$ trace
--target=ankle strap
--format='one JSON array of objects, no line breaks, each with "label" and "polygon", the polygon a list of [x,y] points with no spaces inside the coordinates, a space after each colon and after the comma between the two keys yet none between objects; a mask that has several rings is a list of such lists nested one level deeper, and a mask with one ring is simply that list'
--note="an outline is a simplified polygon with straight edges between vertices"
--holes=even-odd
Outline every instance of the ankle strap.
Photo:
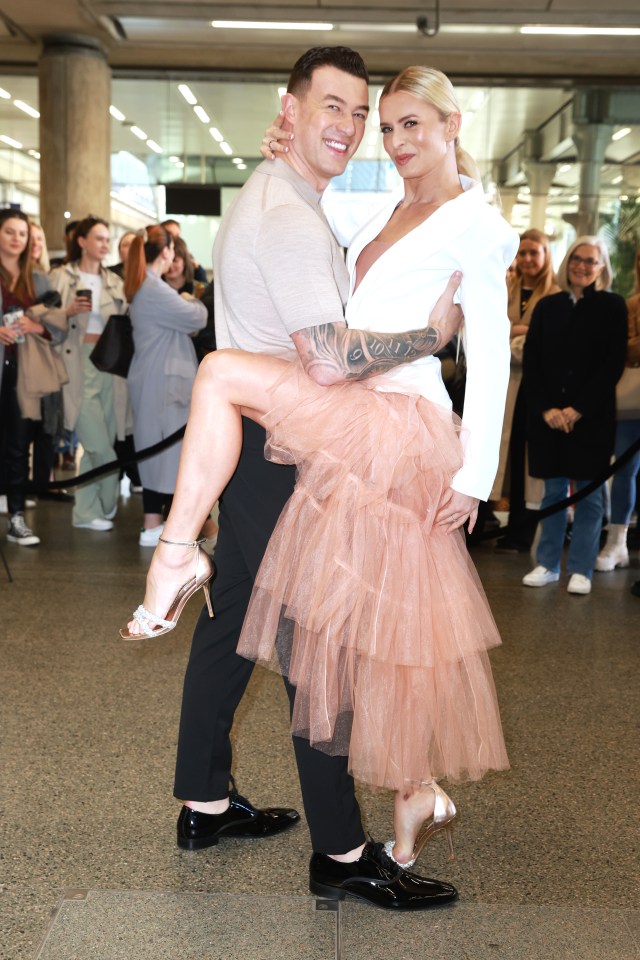
[{"label": "ankle strap", "polygon": [[205,538],[197,539],[190,541],[181,541],[169,540],[164,538],[160,536],[159,541],[167,544],[176,545],[181,545],[195,547],[205,542]]}]

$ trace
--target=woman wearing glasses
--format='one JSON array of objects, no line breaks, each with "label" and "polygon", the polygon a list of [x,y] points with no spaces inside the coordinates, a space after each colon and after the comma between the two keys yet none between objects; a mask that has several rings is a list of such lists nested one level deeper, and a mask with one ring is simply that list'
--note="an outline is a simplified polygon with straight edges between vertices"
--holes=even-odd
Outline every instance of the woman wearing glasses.
[{"label": "woman wearing glasses", "polygon": [[[607,247],[598,236],[579,237],[568,250],[557,274],[561,292],[543,299],[535,309],[524,348],[523,379],[528,405],[528,434],[530,474],[545,479],[543,510],[567,497],[570,479],[578,492],[607,468],[615,446],[615,386],[624,369],[627,334],[627,313],[624,298],[608,291],[612,275]],[[576,504],[572,535],[567,559],[568,593],[588,595],[598,552],[602,519],[602,490],[598,488]],[[536,555],[537,566],[522,579],[526,586],[539,587],[559,580],[562,551],[566,534],[567,510],[562,510],[543,520]]]}]

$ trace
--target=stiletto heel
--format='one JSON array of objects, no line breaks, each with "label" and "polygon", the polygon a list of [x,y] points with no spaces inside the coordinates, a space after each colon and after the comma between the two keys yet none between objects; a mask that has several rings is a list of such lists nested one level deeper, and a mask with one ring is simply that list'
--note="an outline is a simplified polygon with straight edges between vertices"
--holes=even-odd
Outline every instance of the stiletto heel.
[{"label": "stiletto heel", "polygon": [[405,863],[399,863],[393,856],[395,841],[391,840],[385,843],[385,851],[390,858],[401,867],[409,868],[414,865],[428,840],[440,830],[446,831],[450,855],[448,859],[452,860],[455,858],[452,832],[453,834],[452,823],[457,815],[455,804],[435,780],[421,785],[433,789],[435,796],[434,812],[430,820],[424,823],[417,836],[414,847],[412,858]]},{"label": "stiletto heel", "polygon": [[179,589],[166,614],[165,619],[150,612],[140,605],[132,616],[141,626],[144,634],[133,634],[129,632],[128,627],[124,627],[119,631],[121,639],[128,640],[139,640],[145,635],[149,637],[159,637],[174,629],[186,604],[198,590],[203,589],[210,618],[214,617],[208,586],[214,574],[215,569],[209,556],[201,550],[202,539],[190,541],[173,541],[159,537],[160,542],[171,545],[190,546],[195,548],[196,553],[195,576]]}]

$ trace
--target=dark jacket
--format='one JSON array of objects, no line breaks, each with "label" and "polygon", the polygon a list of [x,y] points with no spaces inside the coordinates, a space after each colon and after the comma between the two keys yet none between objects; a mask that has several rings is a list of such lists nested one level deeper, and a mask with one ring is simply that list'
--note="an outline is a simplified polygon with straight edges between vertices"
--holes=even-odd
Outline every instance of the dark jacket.
[{"label": "dark jacket", "polygon": [[[613,451],[615,434],[615,386],[624,369],[627,333],[627,313],[624,298],[606,291],[596,291],[594,284],[585,290],[582,298],[575,303],[569,292],[562,292],[542,299],[535,309],[524,348],[523,365],[523,383],[528,403],[528,429],[529,467],[532,476],[544,478],[563,477],[579,480],[593,479],[607,468]],[[570,405],[583,415],[569,434],[549,428],[543,418],[543,412],[551,408],[564,408]]]}]

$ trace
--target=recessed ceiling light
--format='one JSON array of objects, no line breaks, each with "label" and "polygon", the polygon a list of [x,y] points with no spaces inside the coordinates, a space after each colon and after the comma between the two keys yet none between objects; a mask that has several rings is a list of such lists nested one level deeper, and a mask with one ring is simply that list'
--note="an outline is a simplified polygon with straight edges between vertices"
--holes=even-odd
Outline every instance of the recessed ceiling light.
[{"label": "recessed ceiling light", "polygon": [[617,141],[623,138],[628,135],[631,131],[631,127],[624,127],[612,135],[612,140]]},{"label": "recessed ceiling light", "polygon": [[231,162],[234,164],[239,164],[243,163],[243,160],[240,158],[237,157],[233,158]]},{"label": "recessed ceiling light", "polygon": [[130,128],[131,132],[138,138],[142,140],[147,140],[147,135],[142,129],[135,125],[132,125]]},{"label": "recessed ceiling light", "polygon": [[29,155],[38,160],[42,157],[39,151],[32,149],[31,149],[27,151]]},{"label": "recessed ceiling light", "polygon": [[34,119],[38,119],[40,115],[39,111],[32,107],[28,104],[21,100],[17,99],[13,101],[15,106],[19,109],[27,114]]},{"label": "recessed ceiling light", "polygon": [[163,151],[161,147],[152,139],[148,139],[146,142],[150,149],[156,153],[161,154]]},{"label": "recessed ceiling light", "polygon": [[623,175],[619,175],[614,178],[612,178],[611,183],[615,185],[620,184],[623,180]]},{"label": "recessed ceiling light", "polygon": [[125,115],[117,108],[113,105],[110,105],[109,110],[110,113],[113,118],[121,122],[125,121]]},{"label": "recessed ceiling light", "polygon": [[562,173],[566,173],[570,171],[571,169],[571,164],[562,164],[564,165],[560,166],[558,172],[562,174]]},{"label": "recessed ceiling light", "polygon": [[237,169],[240,170],[245,170],[247,169],[247,165],[243,163],[237,165]]},{"label": "recessed ceiling light", "polygon": [[520,33],[526,35],[573,36],[640,36],[640,28],[604,27],[572,26],[552,26],[532,25],[520,27]]},{"label": "recessed ceiling light", "polygon": [[218,29],[246,29],[316,31],[331,31],[334,27],[333,23],[323,22],[289,22],[267,21],[255,21],[211,20],[211,26]]},{"label": "recessed ceiling light", "polygon": [[223,152],[227,155],[232,155],[233,151],[230,145],[223,140],[224,141],[220,142],[220,147]]},{"label": "recessed ceiling light", "polygon": [[223,142],[224,138],[220,132],[216,127],[210,127],[209,131],[214,140],[219,143]]},{"label": "recessed ceiling light", "polygon": [[173,155],[168,157],[168,160],[173,163],[176,163],[180,162],[180,157]]},{"label": "recessed ceiling light", "polygon": [[191,105],[197,104],[197,99],[187,84],[179,84],[178,89],[187,102]]},{"label": "recessed ceiling light", "polygon": [[13,147],[17,149],[22,149],[23,144],[6,135],[0,135],[0,140],[9,146]]},{"label": "recessed ceiling light", "polygon": [[202,122],[206,124],[210,123],[210,118],[203,107],[199,105],[194,106],[194,112]]},{"label": "recessed ceiling light", "polygon": [[11,94],[3,88],[0,87],[0,98],[3,99],[11,99]]}]

